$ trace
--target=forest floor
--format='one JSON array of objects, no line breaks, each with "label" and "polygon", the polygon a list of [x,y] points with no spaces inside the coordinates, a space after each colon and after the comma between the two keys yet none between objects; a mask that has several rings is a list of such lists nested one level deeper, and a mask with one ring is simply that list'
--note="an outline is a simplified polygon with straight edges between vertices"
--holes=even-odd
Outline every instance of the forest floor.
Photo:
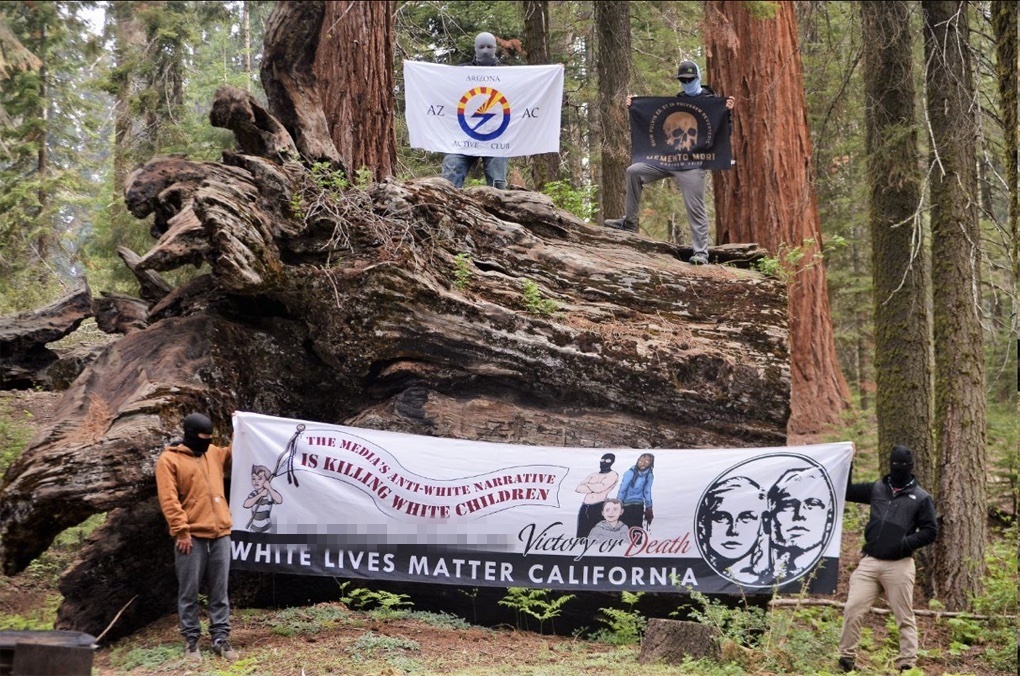
[{"label": "forest floor", "polygon": [[[722,663],[704,660],[673,666],[638,663],[639,643],[626,644],[626,627],[593,620],[589,631],[570,636],[543,634],[510,626],[484,627],[471,625],[452,614],[386,609],[356,609],[337,601],[298,608],[262,609],[234,608],[231,641],[242,657],[232,664],[212,654],[206,638],[201,645],[204,660],[196,666],[185,663],[175,616],[168,616],[131,635],[103,647],[94,654],[93,674],[365,674],[449,674],[618,675],[695,674],[730,676],[741,674],[837,674],[836,661],[841,615],[838,607],[816,606],[772,609],[766,616],[766,629],[752,634],[748,648],[729,646]],[[917,667],[909,675],[980,675],[1016,673],[1016,626],[953,623],[945,618],[918,616],[921,654]],[[55,586],[60,574],[73,558],[81,533],[63,538],[19,576],[0,578],[0,629],[50,629],[61,597]],[[0,392],[0,435],[25,435],[50,423],[59,394],[31,392]],[[894,674],[896,632],[887,615],[870,614],[858,658],[859,674]],[[858,559],[863,512],[844,530],[840,579],[836,594],[808,601],[845,600],[848,574]],[[754,613],[721,610],[723,618],[740,623]],[[915,593],[915,607],[924,608],[922,592]]]}]

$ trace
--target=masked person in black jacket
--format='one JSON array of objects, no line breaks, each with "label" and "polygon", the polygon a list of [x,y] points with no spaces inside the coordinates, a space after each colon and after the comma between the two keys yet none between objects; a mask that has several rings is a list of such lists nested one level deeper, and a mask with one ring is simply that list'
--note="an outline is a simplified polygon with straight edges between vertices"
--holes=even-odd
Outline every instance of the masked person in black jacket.
[{"label": "masked person in black jacket", "polygon": [[863,556],[858,567],[851,575],[840,644],[839,666],[845,673],[853,670],[863,620],[880,593],[884,591],[897,623],[899,631],[899,653],[895,662],[901,672],[913,667],[917,657],[918,641],[912,598],[915,575],[914,551],[933,542],[937,536],[936,512],[932,496],[919,486],[913,474],[912,452],[905,446],[895,445],[890,454],[890,473],[876,482],[847,484],[846,501],[871,504],[870,518],[866,526]]}]

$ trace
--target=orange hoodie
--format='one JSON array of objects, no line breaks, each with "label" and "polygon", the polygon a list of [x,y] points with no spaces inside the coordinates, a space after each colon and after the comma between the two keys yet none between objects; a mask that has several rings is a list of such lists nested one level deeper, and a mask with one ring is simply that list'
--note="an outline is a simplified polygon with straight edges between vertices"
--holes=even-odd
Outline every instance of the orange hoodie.
[{"label": "orange hoodie", "polygon": [[187,535],[210,539],[229,535],[232,527],[232,520],[224,488],[224,473],[231,463],[231,448],[209,445],[208,452],[197,458],[189,447],[182,445],[167,447],[157,460],[155,471],[159,502],[164,516],[169,524],[170,534],[176,537]]}]

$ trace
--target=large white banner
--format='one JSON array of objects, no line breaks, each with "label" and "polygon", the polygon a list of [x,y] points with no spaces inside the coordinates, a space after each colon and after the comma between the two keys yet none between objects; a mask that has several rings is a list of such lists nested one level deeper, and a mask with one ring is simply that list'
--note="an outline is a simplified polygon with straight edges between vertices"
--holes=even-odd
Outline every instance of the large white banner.
[{"label": "large white banner", "polygon": [[410,61],[404,61],[406,116],[411,147],[427,150],[476,156],[511,157],[559,151],[560,121],[564,69],[562,65],[522,66],[452,66]]},{"label": "large white banner", "polygon": [[602,590],[734,592],[771,592],[772,587],[832,594],[837,580],[844,494],[854,447],[848,442],[781,448],[664,450],[537,447],[435,438],[339,426],[239,412],[234,415],[233,464],[230,501],[234,524],[232,548],[234,568],[247,570],[456,584]]}]

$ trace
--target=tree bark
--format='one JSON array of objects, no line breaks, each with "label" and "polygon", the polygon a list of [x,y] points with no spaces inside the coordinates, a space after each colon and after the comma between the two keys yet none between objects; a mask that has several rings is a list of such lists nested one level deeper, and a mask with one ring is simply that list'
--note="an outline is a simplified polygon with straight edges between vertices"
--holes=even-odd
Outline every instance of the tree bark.
[{"label": "tree bark", "polygon": [[[524,44],[528,65],[542,65],[551,63],[549,40],[549,0],[523,0],[524,30]],[[560,153],[545,153],[532,156],[529,161],[531,168],[532,182],[535,190],[541,191],[547,182],[559,180]]]},{"label": "tree bark", "polygon": [[975,152],[976,129],[966,3],[958,0],[923,1],[927,110],[931,128],[932,271],[935,360],[935,405],[936,439],[939,456],[937,499],[940,516],[940,535],[935,544],[933,579],[935,595],[951,610],[964,609],[980,586],[986,536],[986,409],[980,302],[980,237]]},{"label": "tree bark", "polygon": [[321,101],[333,143],[337,148],[344,163],[352,172],[367,167],[375,181],[394,175],[396,166],[396,143],[393,119],[394,115],[393,45],[394,41],[392,6],[388,0],[355,1],[351,0],[329,0],[326,4],[313,66]]},{"label": "tree bark", "polygon": [[599,192],[600,219],[622,217],[626,190],[626,170],[630,163],[630,128],[626,97],[629,93],[631,78],[631,43],[629,3],[621,0],[607,0],[594,3],[594,14],[596,34],[598,91],[595,147],[601,150],[600,172],[601,176]]},{"label": "tree bark", "polygon": [[1018,90],[1020,86],[1020,57],[1018,45],[1018,15],[1020,11],[1016,2],[1005,0],[993,0],[991,4],[993,29],[996,47],[996,72],[998,77],[1000,105],[1005,149],[1005,164],[1009,198],[1009,231],[1011,235],[1010,257],[1013,263],[1013,280],[1020,280],[1020,177],[1017,172],[1020,155],[1018,108]]},{"label": "tree bark", "polygon": [[849,406],[850,393],[837,361],[822,252],[822,241],[815,194],[811,179],[811,144],[806,118],[802,69],[798,49],[793,3],[776,3],[775,18],[753,18],[744,3],[709,0],[706,12],[706,45],[709,81],[720,84],[722,94],[735,96],[733,150],[736,163],[731,171],[714,171],[717,243],[757,242],[781,259],[790,248],[799,248],[803,256],[794,268],[789,290],[789,312],[792,364],[791,433],[814,433],[841,422],[841,415]]},{"label": "tree bark", "polygon": [[267,20],[264,35],[264,49],[260,75],[271,115],[287,129],[293,139],[300,154],[309,162],[323,161],[346,169],[341,161],[341,156],[331,138],[314,69],[325,7],[321,0],[300,1],[288,0],[277,4]]},{"label": "tree bark", "polygon": [[252,73],[252,69],[251,26],[251,17],[249,0],[242,0],[241,5],[242,16],[241,17],[241,25],[243,52],[243,58],[245,78],[245,90],[250,93],[251,89]]},{"label": "tree bark", "polygon": [[888,467],[888,454],[894,444],[905,444],[913,450],[917,475],[922,485],[930,491],[937,485],[932,419],[931,320],[929,307],[930,267],[923,227],[921,180],[915,116],[912,38],[907,2],[860,3],[863,39],[866,140],[870,186],[869,217],[871,231],[875,340],[876,411],[881,467]]},{"label": "tree bark", "polygon": [[0,389],[25,389],[37,386],[51,386],[47,369],[58,361],[58,355],[46,345],[74,332],[86,318],[93,315],[91,295],[88,285],[84,284],[45,307],[12,315],[0,317]]}]

